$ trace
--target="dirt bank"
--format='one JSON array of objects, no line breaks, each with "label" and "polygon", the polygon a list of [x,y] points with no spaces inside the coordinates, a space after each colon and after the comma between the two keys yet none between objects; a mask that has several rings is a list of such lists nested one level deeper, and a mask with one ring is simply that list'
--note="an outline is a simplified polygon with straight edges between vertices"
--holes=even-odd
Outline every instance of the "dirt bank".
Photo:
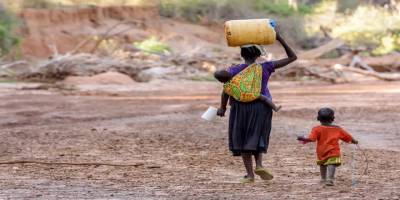
[{"label": "dirt bank", "polygon": [[[215,53],[219,54],[223,51],[228,51],[232,49],[226,48],[222,24],[219,26],[205,26],[196,24],[192,24],[178,20],[166,19],[159,16],[158,8],[153,6],[123,6],[121,7],[102,7],[80,8],[48,9],[27,9],[22,11],[20,15],[24,25],[22,30],[23,38],[21,47],[23,56],[28,57],[45,58],[51,56],[54,52],[54,46],[61,54],[72,50],[79,44],[86,40],[98,37],[106,32],[112,27],[119,23],[126,21],[130,21],[131,23],[120,25],[111,30],[112,39],[128,45],[136,41],[141,41],[154,35],[169,45],[173,52],[179,55],[191,55],[197,53],[208,55]],[[82,52],[89,51],[94,47],[94,40],[78,49]]]},{"label": "dirt bank", "polygon": [[[129,25],[134,27],[137,32],[129,32],[118,36],[128,42],[145,38],[148,34],[146,31],[149,25],[155,31],[159,25],[159,18],[158,9],[153,6],[125,6],[117,7],[113,7],[70,8],[56,9],[25,9],[19,15],[23,21],[24,27],[22,31],[24,38],[22,44],[22,52],[24,56],[45,57],[52,55],[52,51],[49,45],[53,45],[57,47],[60,53],[72,50],[77,45],[89,37],[93,37],[103,33],[109,28],[116,23],[129,20],[135,22]],[[124,29],[127,26],[121,26],[116,31]]]}]

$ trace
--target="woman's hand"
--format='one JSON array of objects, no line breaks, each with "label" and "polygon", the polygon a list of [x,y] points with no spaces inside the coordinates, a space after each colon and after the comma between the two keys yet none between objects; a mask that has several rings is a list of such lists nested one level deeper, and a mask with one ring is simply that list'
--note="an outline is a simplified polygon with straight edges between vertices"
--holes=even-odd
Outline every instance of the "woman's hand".
[{"label": "woman's hand", "polygon": [[226,108],[224,108],[220,107],[217,111],[217,115],[221,117],[224,117],[225,116]]},{"label": "woman's hand", "polygon": [[222,90],[221,98],[221,102],[220,107],[217,111],[217,115],[221,117],[223,117],[225,115],[227,103],[229,98],[229,95],[227,94],[223,91]]}]

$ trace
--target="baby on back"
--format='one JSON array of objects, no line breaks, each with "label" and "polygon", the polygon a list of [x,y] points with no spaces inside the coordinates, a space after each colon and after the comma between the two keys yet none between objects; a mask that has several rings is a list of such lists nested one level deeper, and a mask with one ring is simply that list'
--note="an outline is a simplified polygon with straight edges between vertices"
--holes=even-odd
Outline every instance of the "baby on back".
[{"label": "baby on back", "polygon": [[[241,101],[243,100],[239,99],[238,98],[234,96],[236,95],[229,94],[230,92],[229,86],[226,84],[230,81],[235,77],[230,76],[232,75],[226,70],[219,70],[214,73],[214,76],[219,82],[224,83],[224,92],[229,95],[234,97],[236,100]],[[251,100],[255,100],[258,99],[262,101],[268,105],[276,112],[277,112],[280,110],[282,106],[279,106],[274,103],[273,102],[273,101],[266,96],[261,94],[259,94],[255,95],[259,97],[256,98]],[[242,94],[245,95],[247,94]],[[228,87],[225,87],[226,86]]]}]

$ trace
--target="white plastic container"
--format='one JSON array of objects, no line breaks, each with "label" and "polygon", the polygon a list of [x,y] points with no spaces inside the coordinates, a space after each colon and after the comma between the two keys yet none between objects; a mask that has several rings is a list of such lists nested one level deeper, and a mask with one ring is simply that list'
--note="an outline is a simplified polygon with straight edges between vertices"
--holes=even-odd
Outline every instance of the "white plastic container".
[{"label": "white plastic container", "polygon": [[201,117],[202,118],[208,121],[214,121],[216,119],[217,115],[217,113],[218,109],[212,106],[211,106],[207,109],[206,113],[205,111]]}]

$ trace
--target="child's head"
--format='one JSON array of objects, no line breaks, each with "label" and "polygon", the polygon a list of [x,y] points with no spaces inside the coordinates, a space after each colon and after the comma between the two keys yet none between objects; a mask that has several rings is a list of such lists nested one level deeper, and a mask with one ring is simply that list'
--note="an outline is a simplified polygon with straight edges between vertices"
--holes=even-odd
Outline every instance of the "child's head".
[{"label": "child's head", "polygon": [[256,46],[252,45],[250,46],[241,47],[241,55],[243,58],[243,59],[252,61],[257,59],[257,58],[261,56],[261,51]]},{"label": "child's head", "polygon": [[217,71],[214,73],[214,77],[219,81],[223,83],[224,83],[228,82],[231,78],[231,76],[229,72],[225,70],[220,70],[218,71]]},{"label": "child's head", "polygon": [[329,108],[325,107],[327,108],[322,108],[318,111],[318,115],[317,120],[321,122],[322,123],[332,123],[334,120],[335,119],[334,115],[334,111],[330,108]]}]

